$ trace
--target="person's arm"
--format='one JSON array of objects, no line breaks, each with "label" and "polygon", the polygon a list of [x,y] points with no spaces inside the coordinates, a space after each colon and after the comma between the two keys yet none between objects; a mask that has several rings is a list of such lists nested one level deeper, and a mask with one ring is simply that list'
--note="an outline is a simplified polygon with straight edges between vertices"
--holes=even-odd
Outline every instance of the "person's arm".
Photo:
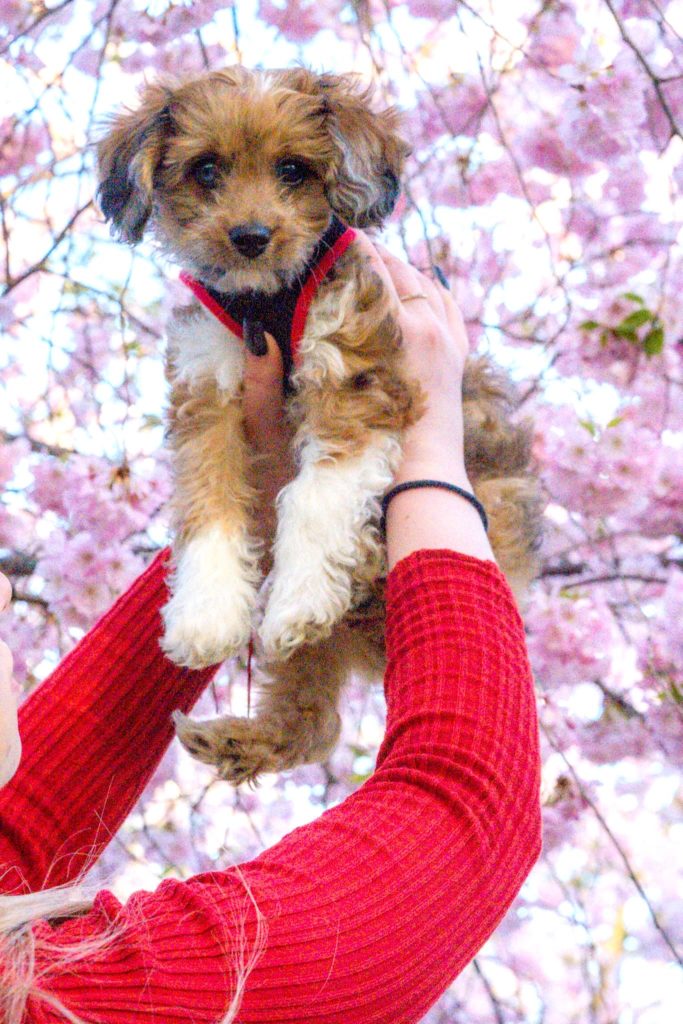
[{"label": "person's arm", "polygon": [[158,556],[153,563],[19,709],[19,727],[24,750],[18,772],[0,792],[0,888],[5,892],[31,891],[74,880],[107,846],[151,777],[173,735],[171,712],[178,707],[189,710],[216,669],[194,672],[172,665],[158,647],[161,630],[160,609],[166,599],[166,552]]},{"label": "person's arm", "polygon": [[[167,1024],[217,1024],[235,992],[238,969],[258,945],[255,903],[267,927],[262,955],[247,981],[238,1019],[243,1024],[412,1024],[422,1016],[486,940],[509,907],[540,850],[539,761],[533,689],[525,650],[524,633],[512,596],[495,564],[450,551],[417,551],[398,563],[387,580],[387,728],[374,775],[356,794],[239,870],[197,876],[188,882],[168,880],[154,893],[138,893],[122,909],[111,894],[101,893],[91,913],[54,929],[39,925],[37,967],[52,968],[45,985],[79,1017],[105,1024],[134,1024],[160,1018]],[[102,935],[114,920],[120,929],[108,947],[86,962],[57,966],[53,947],[41,952],[40,939],[66,945]],[[54,1023],[62,1019],[47,1008],[30,1020]]]}]

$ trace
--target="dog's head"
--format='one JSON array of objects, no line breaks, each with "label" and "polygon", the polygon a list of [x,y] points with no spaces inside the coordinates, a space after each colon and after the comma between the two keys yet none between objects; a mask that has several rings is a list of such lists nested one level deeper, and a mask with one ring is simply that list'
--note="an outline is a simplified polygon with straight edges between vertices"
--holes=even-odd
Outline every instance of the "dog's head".
[{"label": "dog's head", "polygon": [[222,290],[274,290],[296,278],[334,213],[351,226],[379,225],[392,211],[399,192],[399,179],[409,148],[400,135],[398,114],[392,109],[374,113],[371,93],[350,76],[316,75],[304,69],[258,72],[235,67],[180,83],[153,84],[144,89],[138,109],[117,114],[98,148],[100,206],[114,233],[130,243],[140,241],[148,224],[165,251],[202,280]]}]

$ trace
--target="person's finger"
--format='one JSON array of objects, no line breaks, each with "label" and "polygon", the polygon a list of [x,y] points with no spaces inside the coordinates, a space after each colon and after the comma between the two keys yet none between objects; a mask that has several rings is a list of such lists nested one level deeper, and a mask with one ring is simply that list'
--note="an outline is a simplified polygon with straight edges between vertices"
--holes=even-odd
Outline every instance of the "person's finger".
[{"label": "person's finger", "polygon": [[426,276],[394,255],[381,244],[370,242],[365,235],[359,234],[360,247],[370,258],[372,266],[382,278],[389,290],[403,306],[405,312],[412,312],[412,304],[426,301],[436,313],[443,314],[443,302],[435,284]]},{"label": "person's finger", "polygon": [[358,246],[368,259],[372,270],[378,275],[391,298],[398,305],[400,301],[392,278],[382,256],[377,248],[364,233],[358,231],[357,236]]},{"label": "person's finger", "polygon": [[378,253],[391,279],[395,291],[400,301],[404,301],[406,297],[421,294],[428,297],[423,278],[416,269],[397,257],[382,246],[378,246]]},{"label": "person's finger", "polygon": [[12,588],[9,579],[4,574],[0,573],[0,612],[6,610],[10,605],[12,594]]}]

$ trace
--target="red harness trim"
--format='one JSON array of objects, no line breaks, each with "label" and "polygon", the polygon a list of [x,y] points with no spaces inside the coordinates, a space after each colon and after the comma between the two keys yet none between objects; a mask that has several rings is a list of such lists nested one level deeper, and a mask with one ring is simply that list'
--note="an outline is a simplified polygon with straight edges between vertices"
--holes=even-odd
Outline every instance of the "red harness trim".
[{"label": "red harness trim", "polygon": [[292,360],[295,365],[298,361],[299,345],[303,335],[309,310],[318,288],[331,268],[343,254],[356,237],[356,232],[348,227],[336,242],[323,256],[319,262],[312,270],[302,289],[301,293],[296,305],[292,323],[291,338],[291,344]]},{"label": "red harness trim", "polygon": [[[295,366],[298,361],[299,345],[304,332],[308,313],[318,288],[334,265],[356,238],[356,231],[348,227],[330,249],[326,251],[316,266],[312,268],[298,298],[293,315],[290,340],[292,361]],[[239,338],[243,339],[243,327],[223,309],[200,283],[186,271],[181,271],[179,278],[192,292],[201,304],[207,308],[220,322]]]},{"label": "red harness trim", "polygon": [[190,289],[201,304],[205,306],[211,313],[231,331],[241,339],[243,338],[243,330],[242,325],[236,322],[212,297],[200,282],[190,275],[189,272],[182,270],[179,276],[180,281]]}]

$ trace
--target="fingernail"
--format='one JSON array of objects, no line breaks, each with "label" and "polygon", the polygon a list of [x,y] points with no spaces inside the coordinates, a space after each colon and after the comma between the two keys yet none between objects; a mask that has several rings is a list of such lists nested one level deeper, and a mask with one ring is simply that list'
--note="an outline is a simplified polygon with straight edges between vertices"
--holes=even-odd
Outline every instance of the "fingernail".
[{"label": "fingernail", "polygon": [[251,353],[258,357],[266,356],[268,348],[263,325],[260,321],[252,321],[245,318],[243,322],[243,335],[245,344]]},{"label": "fingernail", "polygon": [[443,287],[450,290],[450,284],[446,276],[441,268],[437,265],[433,265],[432,269],[436,277]]}]

